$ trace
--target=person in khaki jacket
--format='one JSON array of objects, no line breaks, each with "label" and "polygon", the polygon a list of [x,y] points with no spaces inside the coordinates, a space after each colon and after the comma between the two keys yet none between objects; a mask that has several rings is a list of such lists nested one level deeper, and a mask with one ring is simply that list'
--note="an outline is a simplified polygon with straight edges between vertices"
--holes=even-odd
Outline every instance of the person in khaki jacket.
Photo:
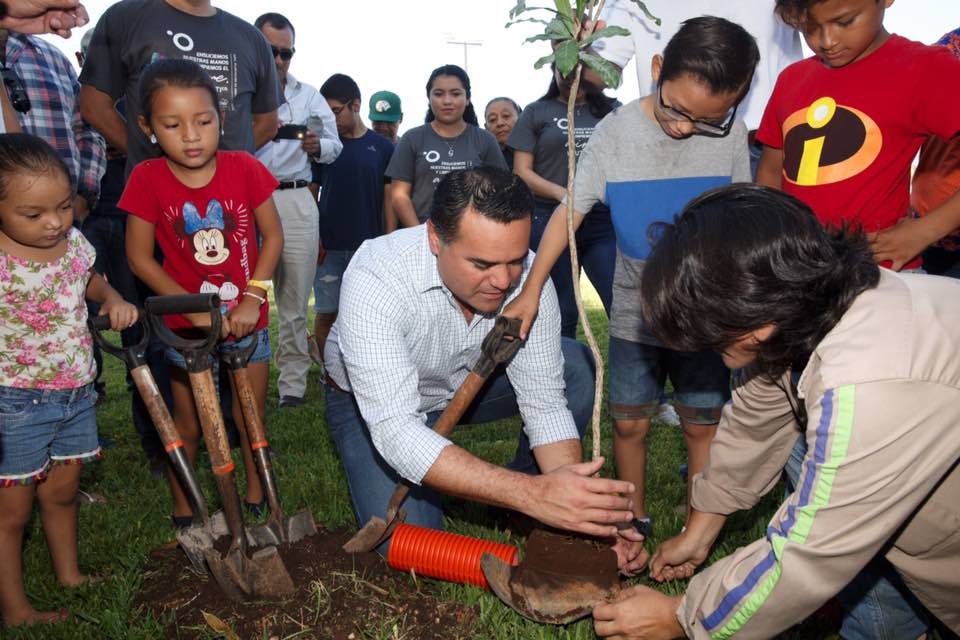
[{"label": "person in khaki jacket", "polygon": [[800,432],[808,444],[797,489],[775,513],[764,536],[693,576],[684,595],[675,598],[641,586],[624,591],[617,601],[594,608],[595,628],[599,636],[622,638],[770,638],[807,617],[842,588],[875,556],[883,554],[926,608],[953,632],[960,631],[960,354],[960,283],[951,279],[893,272],[876,267],[864,235],[847,231],[824,231],[806,205],[780,192],[753,185],[735,185],[708,193],[689,204],[674,225],[664,225],[642,276],[644,314],[651,331],[672,348],[684,350],[716,349],[730,368],[739,370],[731,403],[725,407],[706,470],[694,479],[691,514],[684,533],[663,543],[652,556],[650,573],[658,581],[690,577],[706,558],[728,515],[752,507],[775,486]]}]

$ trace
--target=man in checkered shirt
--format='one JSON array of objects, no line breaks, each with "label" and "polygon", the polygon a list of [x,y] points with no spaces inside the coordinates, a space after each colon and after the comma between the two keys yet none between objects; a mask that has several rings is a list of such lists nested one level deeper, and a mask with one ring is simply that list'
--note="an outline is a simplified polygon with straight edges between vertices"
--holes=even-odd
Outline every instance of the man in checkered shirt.
[{"label": "man in checkered shirt", "polygon": [[408,523],[442,529],[441,492],[518,511],[553,526],[599,536],[616,535],[615,523],[632,519],[628,500],[619,495],[629,491],[630,483],[591,477],[603,462],[581,463],[581,438],[590,417],[594,390],[592,357],[582,344],[560,336],[560,316],[553,286],[544,286],[539,316],[523,346],[504,370],[493,373],[460,424],[497,420],[520,413],[524,425],[515,459],[505,468],[484,461],[430,430],[476,360],[483,340],[499,312],[518,291],[533,259],[529,247],[533,198],[528,186],[507,171],[485,167],[448,173],[437,186],[428,222],[365,242],[355,254],[343,277],[339,315],[326,346],[326,419],[344,465],[358,522],[363,525],[374,514],[383,518],[392,488],[402,478],[415,485],[404,505]]}]

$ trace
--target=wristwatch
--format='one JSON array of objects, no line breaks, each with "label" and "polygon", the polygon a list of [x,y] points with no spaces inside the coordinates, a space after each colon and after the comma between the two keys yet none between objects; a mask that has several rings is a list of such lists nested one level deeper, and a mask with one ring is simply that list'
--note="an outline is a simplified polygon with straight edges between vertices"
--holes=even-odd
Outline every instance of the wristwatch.
[{"label": "wristwatch", "polygon": [[646,539],[651,539],[653,532],[652,522],[649,517],[641,518],[634,517],[628,524],[644,537]]}]

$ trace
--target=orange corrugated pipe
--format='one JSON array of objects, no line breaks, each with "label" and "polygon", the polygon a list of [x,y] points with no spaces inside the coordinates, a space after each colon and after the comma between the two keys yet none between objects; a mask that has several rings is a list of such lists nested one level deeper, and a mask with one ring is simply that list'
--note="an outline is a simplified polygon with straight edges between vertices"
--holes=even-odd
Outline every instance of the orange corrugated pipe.
[{"label": "orange corrugated pipe", "polygon": [[403,571],[413,570],[418,574],[451,582],[472,584],[484,588],[489,588],[480,566],[480,559],[483,553],[492,553],[511,565],[518,564],[518,550],[515,546],[478,539],[458,534],[400,523],[394,530],[388,550],[388,563],[392,568]]}]

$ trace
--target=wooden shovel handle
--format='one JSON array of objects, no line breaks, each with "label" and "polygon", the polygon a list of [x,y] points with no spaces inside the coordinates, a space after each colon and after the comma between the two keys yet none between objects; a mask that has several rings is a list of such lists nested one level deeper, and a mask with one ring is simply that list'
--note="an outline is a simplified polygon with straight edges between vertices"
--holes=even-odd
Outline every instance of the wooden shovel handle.
[{"label": "wooden shovel handle", "polygon": [[219,475],[225,475],[231,473],[235,466],[230,455],[230,448],[225,426],[220,409],[219,402],[211,372],[209,368],[199,372],[190,372],[189,377],[197,411],[214,474]]},{"label": "wooden shovel handle", "polygon": [[149,369],[145,364],[130,370],[130,374],[135,384],[167,453],[183,445],[182,441],[172,418],[151,374]]}]

